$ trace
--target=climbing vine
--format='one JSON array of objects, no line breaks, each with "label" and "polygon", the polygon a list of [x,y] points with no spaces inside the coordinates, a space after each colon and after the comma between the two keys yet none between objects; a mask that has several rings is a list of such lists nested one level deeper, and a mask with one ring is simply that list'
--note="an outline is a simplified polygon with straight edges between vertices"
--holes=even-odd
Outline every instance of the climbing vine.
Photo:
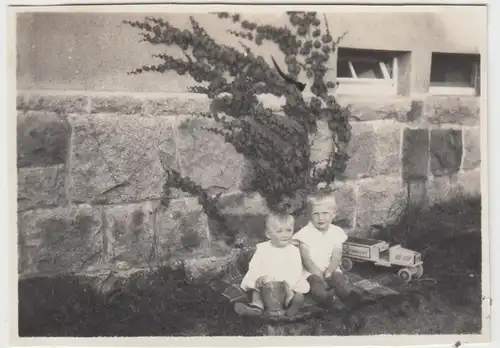
[{"label": "climbing vine", "polygon": [[[144,65],[129,74],[175,71],[179,75],[189,75],[199,84],[190,88],[189,92],[205,94],[211,101],[209,110],[196,116],[216,120],[216,125],[205,130],[219,135],[248,160],[254,171],[248,190],[259,192],[265,199],[269,207],[288,211],[295,215],[302,210],[305,194],[321,182],[332,183],[345,169],[348,156],[345,150],[351,136],[348,109],[340,106],[334,96],[336,84],[326,78],[330,56],[334,53],[341,38],[333,39],[326,17],[313,12],[287,12],[289,25],[277,27],[269,24],[263,25],[257,24],[243,18],[242,14],[212,13],[222,21],[230,21],[239,26],[239,30],[228,29],[228,33],[234,36],[240,47],[234,47],[216,42],[194,17],[190,17],[190,29],[181,29],[162,19],[147,17],[142,21],[124,21],[124,23],[141,30],[141,40],[156,45],[177,46],[183,53],[183,59],[165,53],[153,55],[161,61],[155,65]],[[167,205],[169,187],[177,187],[198,197],[208,216],[220,220],[222,215],[216,209],[216,198],[208,196],[205,190],[170,168],[166,168],[169,175],[164,187]],[[326,121],[331,132],[333,141],[330,157],[323,164],[310,161],[311,149],[310,137],[317,131],[319,119]],[[248,45],[248,41],[260,46],[265,40],[276,44],[285,57],[286,72],[282,75],[274,57],[268,57],[274,62],[271,66],[264,57],[255,55]],[[266,107],[257,97],[263,93],[285,98],[285,102],[279,111]],[[304,85],[296,81],[302,71],[311,83],[312,96],[307,101],[303,94]]]}]

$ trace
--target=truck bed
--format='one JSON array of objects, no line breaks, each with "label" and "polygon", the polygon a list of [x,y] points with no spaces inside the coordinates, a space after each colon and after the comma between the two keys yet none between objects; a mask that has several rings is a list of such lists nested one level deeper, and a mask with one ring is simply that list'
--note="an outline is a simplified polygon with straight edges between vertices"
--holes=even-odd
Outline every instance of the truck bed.
[{"label": "truck bed", "polygon": [[382,241],[374,239],[358,237],[348,237],[346,243],[350,243],[363,245],[370,246],[381,243]]}]

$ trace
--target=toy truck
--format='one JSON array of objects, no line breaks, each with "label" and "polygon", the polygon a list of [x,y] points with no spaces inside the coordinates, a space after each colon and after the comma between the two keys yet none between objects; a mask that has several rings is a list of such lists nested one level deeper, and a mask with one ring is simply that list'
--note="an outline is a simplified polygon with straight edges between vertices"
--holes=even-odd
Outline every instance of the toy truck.
[{"label": "toy truck", "polygon": [[378,266],[383,266],[387,267],[398,266],[403,267],[397,272],[400,279],[407,283],[414,279],[420,278],[423,274],[423,264],[420,253],[404,248],[400,245],[390,246],[387,242],[375,239],[355,237],[349,237],[347,241],[343,244],[343,256],[341,262],[341,268],[347,271],[353,268],[353,262],[371,262]]}]

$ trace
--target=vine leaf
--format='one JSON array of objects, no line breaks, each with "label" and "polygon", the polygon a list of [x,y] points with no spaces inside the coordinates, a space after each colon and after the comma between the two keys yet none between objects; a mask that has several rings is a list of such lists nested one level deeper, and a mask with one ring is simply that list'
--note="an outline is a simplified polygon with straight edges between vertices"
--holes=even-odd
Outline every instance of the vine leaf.
[{"label": "vine leaf", "polygon": [[[258,192],[266,201],[269,207],[285,207],[295,213],[299,208],[308,191],[320,182],[332,183],[345,170],[348,157],[345,151],[351,137],[350,110],[339,106],[334,96],[336,84],[325,79],[329,58],[342,38],[334,39],[331,35],[331,29],[325,15],[319,16],[314,12],[286,12],[291,25],[278,27],[271,24],[259,24],[243,18],[241,14],[218,13],[221,21],[229,20],[233,26],[239,26],[238,30],[227,30],[243,49],[219,43],[199,24],[193,16],[189,16],[190,28],[177,28],[166,20],[147,17],[143,22],[127,22],[141,32],[140,36],[151,45],[179,46],[185,57],[181,59],[165,54],[153,54],[162,61],[159,65],[144,66],[131,72],[136,75],[146,72],[164,73],[170,71],[193,78],[197,84],[190,87],[189,91],[206,95],[210,101],[210,109],[198,115],[212,119],[217,125],[203,128],[221,138],[243,156],[251,166],[252,177],[247,191]],[[164,186],[164,192],[169,192],[169,187],[179,188],[197,197],[205,212],[220,222],[225,221],[214,203],[226,190],[222,188],[203,188],[189,178],[181,175],[178,159],[167,151],[159,151],[160,163],[169,175]],[[330,150],[331,156],[320,167],[310,162],[311,146],[309,139],[317,131],[320,118],[326,122],[334,140]],[[283,54],[286,66],[280,67],[272,55],[272,64],[251,49],[249,43],[261,45],[264,41],[274,43]],[[256,96],[268,93],[286,101],[279,109],[265,107]],[[296,80],[302,70],[314,82],[311,87],[314,97],[307,101],[303,94],[306,84]]]}]

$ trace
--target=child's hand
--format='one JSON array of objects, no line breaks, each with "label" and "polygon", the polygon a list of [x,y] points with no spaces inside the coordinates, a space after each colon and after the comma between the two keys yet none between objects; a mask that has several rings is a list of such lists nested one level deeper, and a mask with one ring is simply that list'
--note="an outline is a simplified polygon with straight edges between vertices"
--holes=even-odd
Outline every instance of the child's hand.
[{"label": "child's hand", "polygon": [[261,287],[266,283],[270,282],[270,278],[267,276],[262,276],[258,278],[257,278],[256,282],[256,286],[257,288]]},{"label": "child's hand", "polygon": [[324,279],[328,279],[331,278],[331,277],[333,273],[331,270],[328,269],[324,271],[323,277]]}]

